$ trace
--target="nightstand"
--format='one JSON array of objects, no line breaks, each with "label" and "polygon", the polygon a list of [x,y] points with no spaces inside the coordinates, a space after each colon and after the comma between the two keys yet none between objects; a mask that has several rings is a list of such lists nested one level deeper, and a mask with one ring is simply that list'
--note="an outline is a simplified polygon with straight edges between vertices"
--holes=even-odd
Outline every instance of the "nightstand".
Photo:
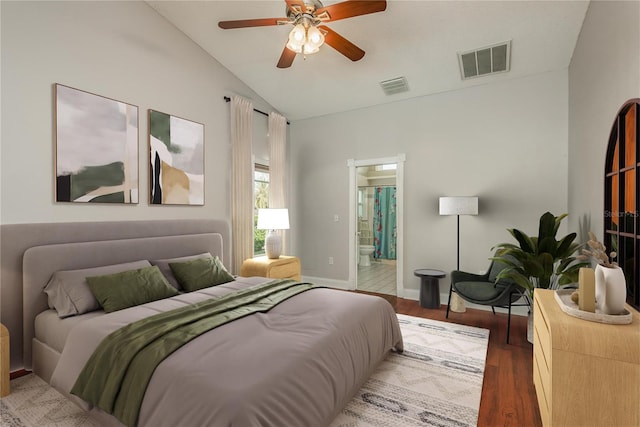
[{"label": "nightstand", "polygon": [[0,398],[9,395],[10,391],[10,357],[9,334],[8,330],[4,325],[0,324]]},{"label": "nightstand", "polygon": [[287,278],[301,281],[301,266],[299,258],[292,256],[281,256],[276,259],[270,259],[265,256],[245,260],[241,266],[240,275],[244,277],[258,276],[272,278]]}]

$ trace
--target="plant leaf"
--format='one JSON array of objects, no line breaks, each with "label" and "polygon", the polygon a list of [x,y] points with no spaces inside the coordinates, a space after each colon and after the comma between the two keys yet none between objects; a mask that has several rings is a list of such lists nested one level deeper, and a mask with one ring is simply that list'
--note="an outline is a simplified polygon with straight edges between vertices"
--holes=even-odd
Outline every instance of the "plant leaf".
[{"label": "plant leaf", "polygon": [[535,245],[531,238],[523,232],[519,230],[515,229],[510,229],[509,231],[512,235],[518,242],[520,244],[520,248],[524,251],[530,253],[535,253]]},{"label": "plant leaf", "polygon": [[555,224],[554,231],[553,235],[555,236],[563,219],[568,216],[568,213],[564,213],[556,217],[555,218]]},{"label": "plant leaf", "polygon": [[556,217],[549,212],[545,212],[540,218],[539,223],[538,238],[543,239],[549,237],[555,237],[557,230],[557,226]]},{"label": "plant leaf", "polygon": [[561,239],[557,249],[557,256],[564,257],[568,256],[574,253],[580,245],[578,245],[575,248],[572,244],[578,234],[574,232],[567,235]]},{"label": "plant leaf", "polygon": [[558,252],[557,243],[554,236],[547,236],[538,241],[538,245],[536,253],[538,255],[545,253],[550,253],[554,258]]},{"label": "plant leaf", "polygon": [[496,281],[500,279],[509,279],[513,281],[518,285],[523,288],[531,292],[535,287],[528,277],[516,271],[512,270],[502,270],[498,276],[496,277]]}]

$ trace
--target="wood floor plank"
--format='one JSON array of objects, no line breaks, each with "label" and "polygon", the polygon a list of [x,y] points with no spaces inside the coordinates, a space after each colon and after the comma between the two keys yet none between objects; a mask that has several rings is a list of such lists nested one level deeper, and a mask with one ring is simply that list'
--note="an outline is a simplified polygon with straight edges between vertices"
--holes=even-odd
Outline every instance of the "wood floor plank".
[{"label": "wood floor plank", "polygon": [[417,301],[410,300],[379,294],[388,300],[398,313],[435,320],[456,323],[488,329],[490,333],[478,421],[478,427],[495,427],[499,426],[510,427],[542,427],[533,381],[532,355],[533,347],[526,339],[527,317],[512,315],[510,337],[510,344],[506,344],[507,315],[496,308],[496,316],[490,311],[468,309],[463,313],[450,312],[449,319],[445,318],[446,306],[442,305],[439,309],[426,309],[421,307]]}]

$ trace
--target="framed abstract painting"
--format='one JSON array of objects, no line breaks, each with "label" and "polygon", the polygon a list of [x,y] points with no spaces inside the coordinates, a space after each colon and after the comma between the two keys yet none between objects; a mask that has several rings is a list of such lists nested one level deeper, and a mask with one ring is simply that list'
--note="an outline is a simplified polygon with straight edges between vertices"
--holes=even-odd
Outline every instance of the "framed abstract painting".
[{"label": "framed abstract painting", "polygon": [[137,204],[139,192],[138,183],[138,107],[122,102],[59,84],[54,84],[55,105],[54,109],[55,181],[55,202],[115,203]]},{"label": "framed abstract painting", "polygon": [[153,110],[149,110],[150,180],[150,204],[173,205],[204,205],[204,125],[202,124]]}]

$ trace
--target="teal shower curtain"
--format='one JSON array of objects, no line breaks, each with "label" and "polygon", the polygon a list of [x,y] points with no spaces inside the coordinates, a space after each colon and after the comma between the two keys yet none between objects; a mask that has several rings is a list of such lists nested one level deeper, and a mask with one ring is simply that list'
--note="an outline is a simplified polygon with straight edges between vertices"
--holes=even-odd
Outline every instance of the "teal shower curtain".
[{"label": "teal shower curtain", "polygon": [[397,220],[396,211],[396,187],[376,187],[374,198],[374,216],[373,220],[374,234],[374,258],[379,259],[396,259],[397,248],[396,241],[397,236],[396,227]]}]

